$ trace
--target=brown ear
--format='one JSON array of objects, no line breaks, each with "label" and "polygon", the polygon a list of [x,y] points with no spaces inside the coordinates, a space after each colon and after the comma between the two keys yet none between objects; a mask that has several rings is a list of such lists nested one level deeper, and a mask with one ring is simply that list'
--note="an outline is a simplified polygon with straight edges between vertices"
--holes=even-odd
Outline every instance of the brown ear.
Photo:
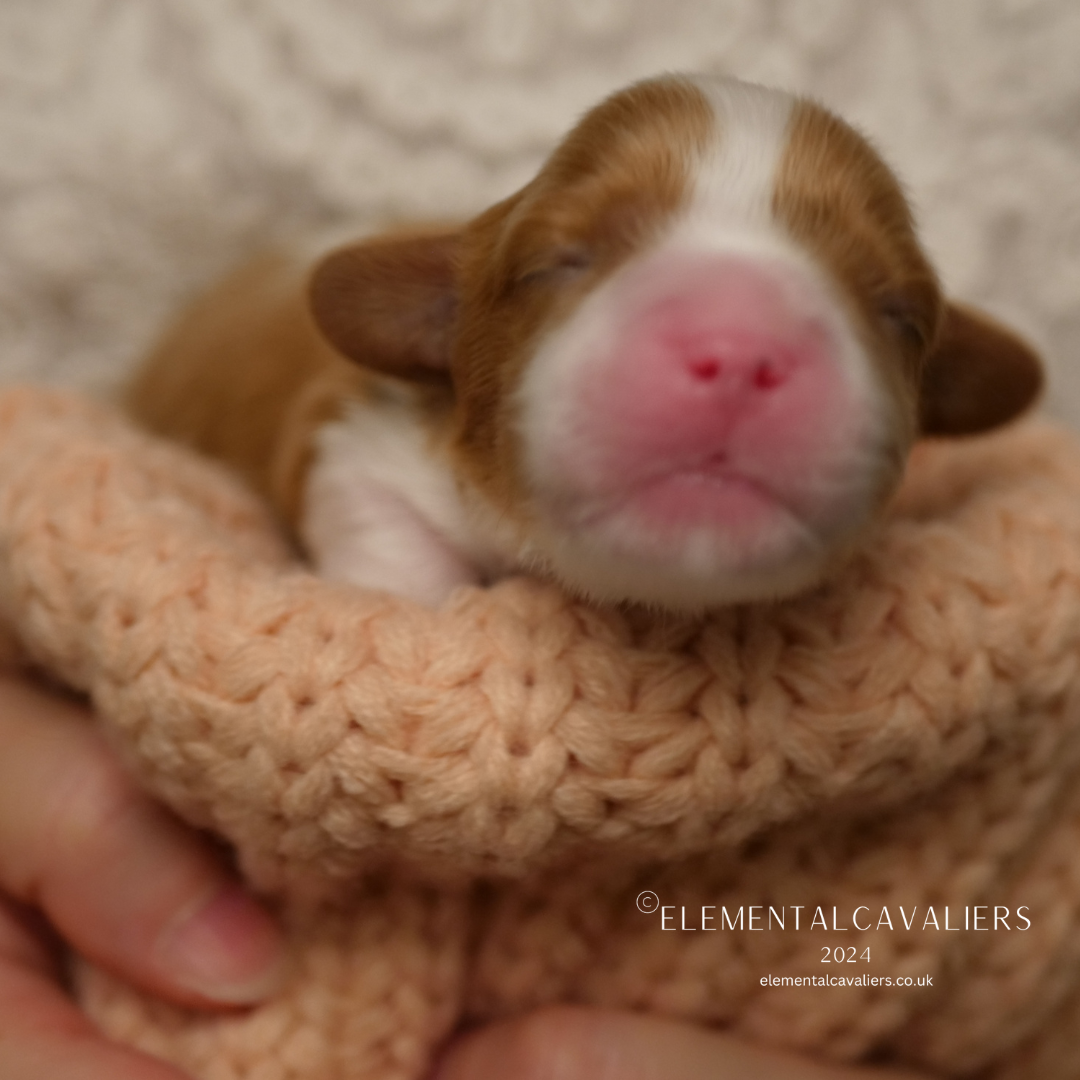
[{"label": "brown ear", "polygon": [[962,435],[979,433],[1003,424],[1020,414],[1036,399],[1043,385],[1043,369],[1039,357],[1029,345],[1013,332],[975,309],[949,303],[938,343],[928,359],[920,390],[920,427],[923,435]]},{"label": "brown ear", "polygon": [[314,321],[329,341],[345,356],[365,366],[394,376],[425,381],[445,379],[457,307],[456,262],[458,234],[446,232],[424,235],[380,237],[330,253],[315,267],[308,290]]}]

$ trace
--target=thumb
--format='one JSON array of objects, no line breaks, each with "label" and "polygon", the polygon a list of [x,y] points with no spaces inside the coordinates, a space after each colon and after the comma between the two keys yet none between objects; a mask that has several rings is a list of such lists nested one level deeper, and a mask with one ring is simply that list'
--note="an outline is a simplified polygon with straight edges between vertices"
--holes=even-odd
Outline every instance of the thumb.
[{"label": "thumb", "polygon": [[184,826],[133,786],[79,705],[9,677],[0,677],[0,891],[40,908],[60,935],[80,953],[147,989],[184,1004],[249,1004],[261,999],[273,988],[280,973],[280,936],[271,918],[243,891],[195,833]]}]

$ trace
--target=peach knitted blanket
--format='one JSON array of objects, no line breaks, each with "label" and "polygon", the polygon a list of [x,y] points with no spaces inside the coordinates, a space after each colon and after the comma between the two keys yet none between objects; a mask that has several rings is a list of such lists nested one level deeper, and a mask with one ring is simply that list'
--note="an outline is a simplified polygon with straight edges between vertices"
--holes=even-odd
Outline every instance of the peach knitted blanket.
[{"label": "peach knitted blanket", "polygon": [[827,589],[774,607],[737,608],[697,621],[593,609],[522,578],[460,593],[441,612],[319,581],[293,562],[260,507],[215,467],[136,431],[104,408],[59,392],[15,388],[0,394],[0,610],[18,651],[93,698],[102,723],[144,784],[189,820],[228,838],[251,882],[273,898],[291,937],[292,975],[281,996],[247,1013],[208,1016],[163,1005],[86,966],[78,979],[83,1004],[109,1034],[172,1060],[204,1080],[415,1080],[454,1023],[562,999],[667,1012],[836,1059],[888,1054],[949,1075],[1080,1076],[1080,570],[1080,445],[1042,422],[964,444],[920,445],[892,514],[868,548]]}]

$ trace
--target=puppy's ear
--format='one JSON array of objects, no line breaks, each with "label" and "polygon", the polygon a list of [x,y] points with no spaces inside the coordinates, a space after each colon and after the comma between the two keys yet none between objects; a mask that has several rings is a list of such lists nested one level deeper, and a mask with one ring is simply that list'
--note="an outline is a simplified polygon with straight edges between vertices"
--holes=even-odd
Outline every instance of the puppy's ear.
[{"label": "puppy's ear", "polygon": [[446,379],[458,300],[456,272],[458,233],[450,231],[420,235],[380,237],[330,253],[316,266],[309,284],[309,299],[315,323],[329,341],[346,357],[374,370],[411,380],[438,381]]},{"label": "puppy's ear", "polygon": [[920,391],[920,426],[922,434],[937,436],[976,434],[1001,425],[1022,413],[1037,397],[1043,385],[1043,369],[1039,357],[1029,345],[1013,332],[975,309],[949,303],[938,343],[928,359]]}]

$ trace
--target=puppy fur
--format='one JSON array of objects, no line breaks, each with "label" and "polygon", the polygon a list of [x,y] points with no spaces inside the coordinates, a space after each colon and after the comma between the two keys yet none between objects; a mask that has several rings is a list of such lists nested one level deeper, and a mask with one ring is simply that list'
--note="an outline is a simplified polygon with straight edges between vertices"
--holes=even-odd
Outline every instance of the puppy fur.
[{"label": "puppy fur", "polygon": [[895,489],[915,438],[984,432],[1022,413],[1042,387],[1039,358],[1013,333],[972,309],[948,303],[917,238],[908,204],[895,177],[864,137],[816,103],[736,80],[670,76],[633,85],[592,109],[559,145],[531,183],[464,225],[402,231],[365,239],[323,257],[311,273],[288,259],[266,258],[225,282],[187,313],[140,369],[126,396],[129,408],[144,424],[224,460],[269,499],[324,575],[438,604],[456,587],[522,569],[554,578],[585,597],[687,610],[786,596],[816,584],[863,539]]}]

